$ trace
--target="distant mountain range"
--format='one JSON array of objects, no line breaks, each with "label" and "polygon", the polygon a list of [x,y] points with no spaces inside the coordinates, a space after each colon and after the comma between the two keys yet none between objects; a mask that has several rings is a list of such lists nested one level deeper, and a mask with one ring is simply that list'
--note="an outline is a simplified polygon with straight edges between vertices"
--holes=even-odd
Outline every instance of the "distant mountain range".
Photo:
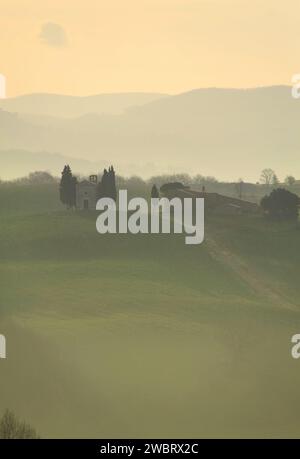
[{"label": "distant mountain range", "polygon": [[[5,100],[0,104],[4,109],[0,114],[0,174],[5,161],[6,170],[10,170],[10,156],[3,151],[14,150],[32,152],[53,152],[98,164],[113,163],[125,174],[138,173],[145,175],[176,171],[214,175],[221,179],[235,180],[241,177],[247,180],[257,180],[263,167],[272,167],[282,179],[288,172],[300,178],[300,101],[292,99],[290,87],[279,86],[244,90],[228,89],[200,89],[173,96],[149,94],[138,95],[124,94],[111,96],[111,105],[100,105],[106,96],[93,96],[86,98],[44,95],[37,95]],[[49,159],[49,170],[57,173],[56,165],[54,170]],[[81,99],[88,99],[90,103],[84,106]],[[27,161],[24,156],[24,172]]]},{"label": "distant mountain range", "polygon": [[37,152],[35,153],[23,150],[10,150],[6,151],[0,151],[0,179],[13,179],[18,177],[22,177],[33,171],[49,171],[58,177],[64,165],[70,163],[74,172],[79,175],[88,175],[101,170],[106,166],[106,162],[98,162],[98,163],[80,159],[67,157],[59,154],[43,152]]},{"label": "distant mountain range", "polygon": [[45,94],[31,94],[5,99],[0,99],[0,106],[3,110],[22,114],[41,115],[53,117],[61,117],[65,118],[78,117],[91,113],[96,114],[120,114],[130,107],[142,105],[168,96],[163,94],[149,93],[135,93],[103,94],[81,97],[52,94]]}]

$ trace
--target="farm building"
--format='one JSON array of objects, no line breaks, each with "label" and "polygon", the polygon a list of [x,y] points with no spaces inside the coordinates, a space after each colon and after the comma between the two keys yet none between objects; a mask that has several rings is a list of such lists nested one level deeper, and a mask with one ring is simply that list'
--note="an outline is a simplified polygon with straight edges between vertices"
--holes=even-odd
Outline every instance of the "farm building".
[{"label": "farm building", "polygon": [[255,203],[248,201],[215,193],[210,193],[203,191],[198,191],[190,189],[179,189],[166,192],[164,195],[169,198],[176,197],[185,198],[189,197],[196,198],[205,198],[205,209],[215,213],[227,215],[233,215],[249,213],[257,213],[259,210],[259,206]]},{"label": "farm building", "polygon": [[81,210],[96,210],[97,194],[97,181],[98,183],[97,175],[91,175],[88,180],[84,180],[77,183],[76,188],[76,207]]}]

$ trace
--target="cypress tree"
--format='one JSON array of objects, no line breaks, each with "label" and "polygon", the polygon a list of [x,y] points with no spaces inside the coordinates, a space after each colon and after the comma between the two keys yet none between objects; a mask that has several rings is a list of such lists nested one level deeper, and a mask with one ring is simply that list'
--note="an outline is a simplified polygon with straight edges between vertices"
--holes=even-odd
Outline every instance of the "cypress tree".
[{"label": "cypress tree", "polygon": [[159,198],[159,192],[155,184],[152,187],[151,194],[151,198]]},{"label": "cypress tree", "polygon": [[115,202],[117,198],[116,184],[115,179],[115,172],[113,167],[112,165],[109,169],[109,195]]},{"label": "cypress tree", "polygon": [[60,183],[60,198],[61,202],[69,208],[76,206],[76,189],[77,179],[72,174],[71,169],[69,165],[65,165],[63,171],[62,170],[62,175]]},{"label": "cypress tree", "polygon": [[97,187],[97,199],[99,199],[103,197],[108,197],[113,199],[116,200],[116,196],[117,194],[116,190],[115,177],[115,172],[113,166],[112,166],[107,170],[105,168],[103,173],[102,178]]}]

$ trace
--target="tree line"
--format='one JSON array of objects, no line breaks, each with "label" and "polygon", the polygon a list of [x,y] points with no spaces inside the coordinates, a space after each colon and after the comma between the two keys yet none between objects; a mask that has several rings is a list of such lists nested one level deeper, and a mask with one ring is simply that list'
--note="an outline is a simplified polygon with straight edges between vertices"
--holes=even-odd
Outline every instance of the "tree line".
[{"label": "tree line", "polygon": [[[152,185],[148,192],[152,198],[156,198],[160,195],[159,190],[164,184],[185,185],[194,186],[192,185],[206,184],[215,189],[220,187],[224,184],[211,177],[198,176],[192,177],[186,174],[178,174],[157,176],[145,181],[138,177],[133,177],[125,179],[116,175],[114,168],[111,165],[108,169],[104,169],[101,179],[96,186],[96,196],[97,200],[103,197],[109,197],[116,201],[117,197],[117,186],[125,188],[134,187],[143,196],[150,181],[159,185]],[[298,214],[299,200],[298,196],[281,187],[276,174],[272,169],[264,169],[261,174],[260,183],[268,188],[270,187],[274,189],[269,196],[264,196],[260,203],[265,214],[275,218],[297,218]],[[60,200],[68,208],[72,208],[76,207],[76,186],[78,182],[77,177],[74,176],[69,165],[65,165],[62,174],[59,187],[60,193]],[[241,178],[236,184],[236,192],[240,198],[244,198],[244,193],[250,185],[254,187],[257,185],[244,183]],[[292,176],[288,176],[285,181],[285,184],[290,187],[295,186],[297,180]],[[221,189],[216,191],[226,193],[226,190]]]}]

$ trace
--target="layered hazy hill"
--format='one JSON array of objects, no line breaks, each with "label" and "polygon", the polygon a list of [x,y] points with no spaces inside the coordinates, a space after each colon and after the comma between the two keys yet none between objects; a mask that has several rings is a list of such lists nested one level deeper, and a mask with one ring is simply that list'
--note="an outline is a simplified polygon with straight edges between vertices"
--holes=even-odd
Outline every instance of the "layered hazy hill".
[{"label": "layered hazy hill", "polygon": [[32,152],[24,150],[8,150],[0,152],[0,180],[2,179],[9,180],[24,176],[33,171],[49,171],[58,176],[62,170],[64,164],[70,163],[72,167],[73,172],[78,176],[86,174],[91,174],[95,172],[102,171],[104,167],[107,167],[107,163],[103,161],[94,162],[78,158],[69,157],[59,154],[42,151],[38,152]]},{"label": "layered hazy hill", "polygon": [[[78,114],[78,109],[72,111],[73,101],[65,111],[69,116],[64,118],[53,116],[56,97],[52,100],[52,112],[46,104],[43,113],[37,116],[37,110],[19,109],[19,114],[7,111],[11,100],[5,101],[5,111],[0,112],[0,149],[2,150],[0,164],[6,157],[6,169],[10,156],[3,151],[15,149],[39,152],[42,151],[58,153],[95,162],[103,161],[112,162],[125,173],[139,173],[146,175],[159,172],[182,171],[216,176],[223,179],[233,180],[242,177],[247,180],[257,180],[263,167],[273,167],[281,178],[290,173],[300,177],[300,161],[298,161],[300,149],[300,102],[291,98],[290,88],[281,86],[246,90],[214,89],[200,89],[177,95],[165,97],[156,95],[156,100],[142,104],[128,105],[122,113],[103,112]],[[41,112],[43,105],[40,101],[38,110]],[[56,112],[60,109],[56,104]]]},{"label": "layered hazy hill", "polygon": [[142,105],[167,96],[163,94],[149,93],[131,93],[103,94],[81,97],[53,94],[40,94],[31,94],[0,100],[0,108],[7,111],[23,114],[41,115],[55,117],[78,117],[89,113],[102,114],[120,114],[130,107]]}]

